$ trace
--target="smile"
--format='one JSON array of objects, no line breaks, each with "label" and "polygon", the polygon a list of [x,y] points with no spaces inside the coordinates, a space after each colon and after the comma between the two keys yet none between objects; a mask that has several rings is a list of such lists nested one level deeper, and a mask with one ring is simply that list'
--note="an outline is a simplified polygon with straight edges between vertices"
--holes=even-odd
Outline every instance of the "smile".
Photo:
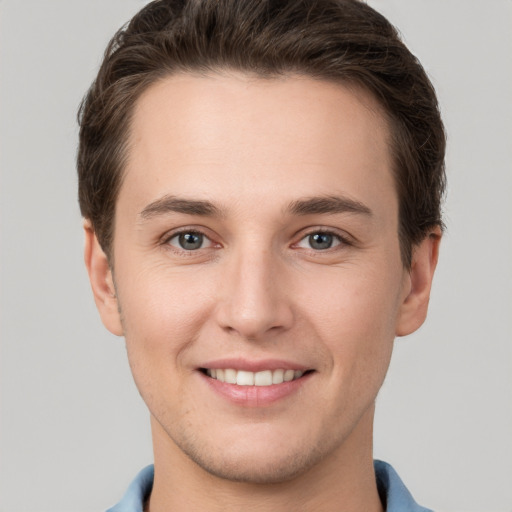
[{"label": "smile", "polygon": [[266,370],[255,372],[231,369],[215,369],[207,368],[202,371],[211,378],[227,384],[235,384],[239,386],[268,386],[280,384],[293,381],[302,377],[306,372],[301,370],[285,369]]}]

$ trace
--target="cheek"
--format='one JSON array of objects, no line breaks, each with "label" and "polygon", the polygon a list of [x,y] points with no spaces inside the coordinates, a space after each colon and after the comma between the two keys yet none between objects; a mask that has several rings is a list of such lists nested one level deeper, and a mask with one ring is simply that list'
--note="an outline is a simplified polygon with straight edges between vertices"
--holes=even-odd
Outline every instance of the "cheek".
[{"label": "cheek", "polygon": [[392,278],[397,274],[390,272],[381,272],[369,269],[365,272],[340,271],[338,275],[316,280],[314,289],[309,288],[308,300],[303,309],[304,314],[317,331],[319,339],[326,345],[336,376],[340,373],[357,375],[365,379],[376,373],[383,376],[388,366],[393,344],[400,292],[397,279]]},{"label": "cheek", "polygon": [[201,323],[211,302],[211,287],[208,283],[205,275],[189,272],[181,272],[175,271],[163,265],[148,268],[124,280],[122,287],[118,290],[124,325],[128,334],[136,332],[149,343],[154,344],[163,343],[167,344],[171,341],[179,342],[181,337],[187,338]]},{"label": "cheek", "polygon": [[192,276],[182,276],[160,269],[154,269],[131,276],[129,280],[124,280],[118,290],[118,295],[129,360],[135,379],[142,393],[142,387],[146,388],[158,380],[163,386],[179,383],[179,378],[186,369],[182,362],[189,348],[197,338],[202,325],[208,317],[211,304],[211,297],[205,292],[208,288],[202,279],[196,279]]},{"label": "cheek", "polygon": [[314,287],[305,282],[302,293],[304,299],[303,310],[320,319],[319,325],[324,325],[332,334],[346,332],[351,332],[352,336],[365,337],[372,332],[394,332],[394,320],[397,316],[400,293],[399,279],[394,277],[396,273],[389,271],[380,272],[375,269],[361,269],[356,271],[349,269],[334,269],[338,271],[315,276]]}]

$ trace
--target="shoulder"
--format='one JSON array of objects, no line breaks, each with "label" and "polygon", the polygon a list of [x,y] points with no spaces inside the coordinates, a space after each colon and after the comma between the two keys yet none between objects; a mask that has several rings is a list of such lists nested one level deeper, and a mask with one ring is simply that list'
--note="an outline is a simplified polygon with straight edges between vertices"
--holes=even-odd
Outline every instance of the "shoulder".
[{"label": "shoulder", "polygon": [[107,512],[143,512],[144,504],[145,500],[149,497],[153,484],[154,474],[154,465],[149,465],[140,471],[130,485],[120,502],[106,511]]},{"label": "shoulder", "polygon": [[374,465],[378,489],[382,501],[386,507],[386,512],[433,512],[432,510],[423,507],[417,504],[411,494],[402,481],[397,473],[390,464],[379,460],[375,460]]}]

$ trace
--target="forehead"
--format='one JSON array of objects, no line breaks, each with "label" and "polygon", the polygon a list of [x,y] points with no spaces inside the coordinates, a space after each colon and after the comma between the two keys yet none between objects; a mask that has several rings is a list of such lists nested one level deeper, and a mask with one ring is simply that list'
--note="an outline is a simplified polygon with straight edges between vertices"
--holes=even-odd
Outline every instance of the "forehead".
[{"label": "forehead", "polygon": [[149,87],[136,103],[130,131],[128,160],[120,196],[131,194],[131,204],[137,203],[139,208],[163,195],[170,194],[223,201],[276,200],[276,191],[282,191],[282,200],[291,201],[298,196],[323,195],[339,192],[359,200],[366,196],[383,196],[383,186],[391,203],[396,202],[388,144],[389,132],[385,117],[376,101],[364,91],[330,82],[295,76],[266,79],[232,73],[207,76],[184,74],[167,77]]}]

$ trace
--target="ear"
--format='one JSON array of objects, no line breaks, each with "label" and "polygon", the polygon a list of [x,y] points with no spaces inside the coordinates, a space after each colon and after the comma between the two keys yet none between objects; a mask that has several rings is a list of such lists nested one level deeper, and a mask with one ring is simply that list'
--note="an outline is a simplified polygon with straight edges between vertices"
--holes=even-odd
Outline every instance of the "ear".
[{"label": "ear", "polygon": [[84,258],[96,305],[103,323],[108,330],[115,335],[122,336],[123,332],[116,294],[111,269],[106,255],[102,249],[98,241],[90,221],[86,219],[84,223],[85,243]]},{"label": "ear", "polygon": [[404,336],[410,334],[418,329],[422,325],[426,318],[433,276],[437,264],[441,237],[441,229],[437,226],[422,242],[413,248],[411,269],[408,273],[405,285],[407,287],[404,293],[404,298],[401,305],[396,327],[396,336]]}]

